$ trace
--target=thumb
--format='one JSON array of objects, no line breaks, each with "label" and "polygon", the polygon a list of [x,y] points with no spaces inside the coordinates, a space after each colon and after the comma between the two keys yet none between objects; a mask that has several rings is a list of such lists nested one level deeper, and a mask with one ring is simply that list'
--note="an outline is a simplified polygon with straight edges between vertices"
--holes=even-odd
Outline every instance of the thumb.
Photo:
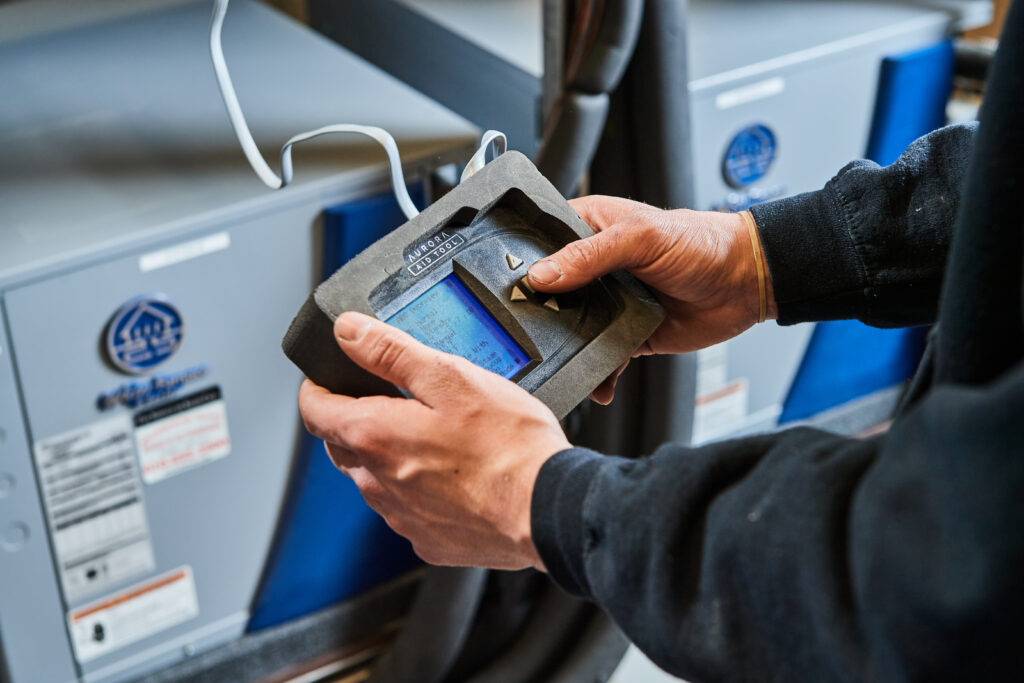
[{"label": "thumb", "polygon": [[350,359],[365,370],[391,383],[409,390],[419,398],[428,387],[437,368],[444,367],[438,358],[447,355],[421,343],[405,332],[367,315],[354,312],[345,312],[338,317],[334,326],[334,333],[340,347]]},{"label": "thumb", "polygon": [[538,290],[548,292],[563,292],[577,289],[606,274],[617,270],[644,265],[650,245],[645,245],[642,236],[643,231],[631,229],[628,224],[620,224],[589,237],[572,242],[550,256],[534,263],[528,270],[529,284]]}]

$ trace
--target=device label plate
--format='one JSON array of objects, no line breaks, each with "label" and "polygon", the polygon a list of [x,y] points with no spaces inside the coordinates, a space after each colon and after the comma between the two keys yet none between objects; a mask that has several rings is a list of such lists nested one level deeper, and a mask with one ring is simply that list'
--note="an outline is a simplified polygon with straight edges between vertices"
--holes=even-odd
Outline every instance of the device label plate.
[{"label": "device label plate", "polygon": [[441,260],[445,255],[454,251],[466,243],[466,239],[460,234],[441,231],[428,239],[408,250],[406,257],[409,272],[414,276],[418,276],[427,270],[435,263]]},{"label": "device label plate", "polygon": [[774,77],[720,93],[715,98],[716,107],[720,110],[724,110],[751,103],[773,96],[778,95],[784,92],[786,83],[782,77]]},{"label": "device label plate", "polygon": [[50,531],[64,594],[67,601],[72,602],[130,578],[153,570],[155,563],[132,438],[132,424],[127,414],[94,423],[35,443],[34,453]]},{"label": "device label plate", "polygon": [[199,613],[199,605],[191,567],[183,567],[131,587],[97,602],[72,611],[67,614],[69,630],[77,661],[83,663],[196,617]]},{"label": "device label plate", "polygon": [[213,387],[136,414],[134,418],[136,442],[143,479],[146,484],[152,484],[185,471],[225,457],[230,453],[230,439],[228,430],[226,409],[219,387]]},{"label": "device label plate", "polygon": [[145,254],[139,257],[139,270],[144,273],[173,265],[226,249],[230,247],[230,235],[226,232],[218,233],[163,249]]}]

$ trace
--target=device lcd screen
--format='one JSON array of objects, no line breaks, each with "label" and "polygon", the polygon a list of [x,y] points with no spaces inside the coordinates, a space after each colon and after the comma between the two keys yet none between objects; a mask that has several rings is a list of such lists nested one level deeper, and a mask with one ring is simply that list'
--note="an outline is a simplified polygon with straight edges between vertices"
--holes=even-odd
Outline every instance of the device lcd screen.
[{"label": "device lcd screen", "polygon": [[433,348],[460,356],[503,377],[511,378],[530,362],[528,356],[488,312],[455,275],[451,273],[386,320],[390,324],[408,333],[419,341]]}]

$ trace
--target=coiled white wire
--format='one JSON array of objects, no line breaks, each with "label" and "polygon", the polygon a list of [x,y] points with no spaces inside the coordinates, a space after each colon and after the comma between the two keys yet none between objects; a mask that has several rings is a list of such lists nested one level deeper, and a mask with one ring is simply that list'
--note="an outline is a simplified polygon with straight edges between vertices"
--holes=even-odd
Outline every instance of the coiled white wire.
[{"label": "coiled white wire", "polygon": [[501,132],[494,130],[488,130],[483,134],[478,148],[467,164],[461,175],[460,182],[463,182],[485,166],[487,162],[486,155],[489,145],[494,144],[495,152],[495,157],[499,156],[506,151],[507,141],[506,136]]},{"label": "coiled white wire", "polygon": [[[293,177],[291,150],[295,144],[323,135],[335,133],[355,133],[370,137],[383,146],[388,159],[393,190],[403,212],[410,220],[419,213],[408,192],[403,175],[400,155],[394,138],[382,128],[355,124],[340,124],[326,126],[296,135],[289,139],[281,149],[281,178],[276,174],[265,161],[254,140],[239,103],[223,53],[221,37],[223,23],[229,0],[215,0],[210,29],[210,50],[215,73],[221,94],[232,126],[244,153],[252,168],[263,182],[272,189],[279,189],[288,185]],[[461,180],[465,180],[485,165],[488,147],[493,143],[495,147],[495,157],[505,152],[506,144],[505,135],[497,131],[489,130],[482,137],[479,147],[464,169]]]}]

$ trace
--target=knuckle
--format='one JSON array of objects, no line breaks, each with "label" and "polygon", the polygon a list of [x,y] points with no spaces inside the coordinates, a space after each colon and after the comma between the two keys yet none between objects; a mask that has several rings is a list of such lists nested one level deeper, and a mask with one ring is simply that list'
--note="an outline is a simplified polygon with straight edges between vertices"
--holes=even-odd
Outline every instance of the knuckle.
[{"label": "knuckle", "polygon": [[325,449],[332,463],[338,468],[344,467],[346,465],[347,455],[348,455],[344,448],[332,443],[325,441]]},{"label": "knuckle", "polygon": [[318,421],[313,420],[305,413],[300,413],[307,432],[316,438],[326,440],[330,437],[329,430],[324,428]]},{"label": "knuckle", "polygon": [[403,516],[399,514],[393,514],[385,517],[385,521],[391,529],[392,531],[401,536],[408,539],[411,532],[411,526]]},{"label": "knuckle", "polygon": [[595,238],[586,238],[588,239],[579,240],[568,245],[567,250],[568,259],[570,264],[577,269],[584,272],[588,272],[594,269],[597,265],[600,259],[600,249],[598,242]]},{"label": "knuckle", "polygon": [[443,564],[444,560],[443,554],[438,551],[432,544],[417,543],[413,542],[413,549],[416,555],[422,560],[428,564],[435,565],[439,565]]},{"label": "knuckle", "polygon": [[350,473],[351,479],[364,497],[374,497],[374,479],[365,469],[359,468],[355,468]]},{"label": "knuckle", "polygon": [[386,520],[387,518],[387,513],[383,499],[379,497],[364,491],[360,491],[366,505],[380,516]]},{"label": "knuckle", "polygon": [[402,485],[414,487],[424,474],[424,467],[420,461],[413,459],[405,459],[393,469],[394,481]]},{"label": "knuckle", "polygon": [[403,351],[402,345],[391,334],[385,333],[378,336],[372,341],[367,353],[368,360],[373,367],[379,368],[386,372],[393,370],[400,361]]},{"label": "knuckle", "polygon": [[387,492],[381,484],[373,477],[368,475],[363,477],[359,487],[364,496],[368,498],[372,498],[380,504],[387,498]]},{"label": "knuckle", "polygon": [[380,436],[378,432],[369,425],[367,421],[363,420],[355,420],[348,428],[345,435],[345,440],[350,448],[356,451],[363,452],[371,452],[375,450],[380,441]]},{"label": "knuckle", "polygon": [[316,406],[313,399],[308,392],[303,390],[299,392],[297,403],[300,415],[305,423],[309,426],[311,416],[312,416]]},{"label": "knuckle", "polygon": [[320,439],[328,439],[330,435],[330,430],[323,420],[317,417],[312,407],[308,405],[304,406],[300,404],[300,416],[306,431],[313,436]]}]

